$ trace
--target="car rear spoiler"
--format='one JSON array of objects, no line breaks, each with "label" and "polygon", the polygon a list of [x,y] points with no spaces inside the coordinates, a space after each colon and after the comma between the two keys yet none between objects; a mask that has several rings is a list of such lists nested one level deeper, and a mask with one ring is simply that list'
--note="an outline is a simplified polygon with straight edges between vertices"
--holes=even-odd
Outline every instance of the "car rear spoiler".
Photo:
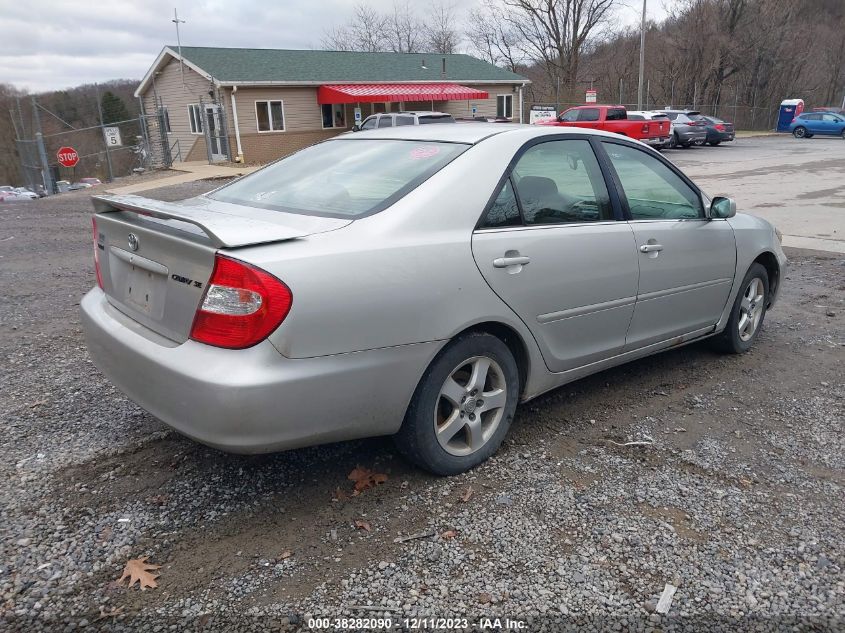
[{"label": "car rear spoiler", "polygon": [[185,222],[199,227],[218,248],[227,247],[232,248],[301,238],[313,233],[340,228],[351,222],[344,219],[297,215],[254,207],[231,204],[198,197],[178,202],[166,202],[134,195],[104,195],[91,197],[96,213],[128,212],[161,219]]}]

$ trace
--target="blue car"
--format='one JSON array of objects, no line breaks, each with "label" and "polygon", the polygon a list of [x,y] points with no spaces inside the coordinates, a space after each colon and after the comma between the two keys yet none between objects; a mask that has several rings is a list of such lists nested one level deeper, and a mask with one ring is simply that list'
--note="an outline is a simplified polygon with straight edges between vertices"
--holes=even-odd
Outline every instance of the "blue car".
[{"label": "blue car", "polygon": [[841,136],[845,139],[845,117],[838,114],[827,112],[806,112],[793,119],[790,125],[789,129],[796,138],[810,138],[816,134],[827,135]]}]

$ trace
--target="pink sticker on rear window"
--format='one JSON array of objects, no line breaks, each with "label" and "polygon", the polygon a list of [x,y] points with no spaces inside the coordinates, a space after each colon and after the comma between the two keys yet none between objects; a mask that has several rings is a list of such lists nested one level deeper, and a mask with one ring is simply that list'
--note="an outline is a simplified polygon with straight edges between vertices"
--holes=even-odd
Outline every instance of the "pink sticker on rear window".
[{"label": "pink sticker on rear window", "polygon": [[410,151],[410,159],[417,160],[426,159],[436,155],[440,152],[440,148],[436,146],[419,146]]}]

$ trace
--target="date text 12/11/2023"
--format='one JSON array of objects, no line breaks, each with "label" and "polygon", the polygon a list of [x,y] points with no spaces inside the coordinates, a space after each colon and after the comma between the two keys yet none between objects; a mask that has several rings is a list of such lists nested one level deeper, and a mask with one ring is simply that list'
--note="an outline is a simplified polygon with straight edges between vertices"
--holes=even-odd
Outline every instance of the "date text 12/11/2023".
[{"label": "date text 12/11/2023", "polygon": [[527,623],[522,620],[494,617],[484,617],[473,620],[461,617],[453,618],[419,617],[404,618],[342,617],[324,618],[308,618],[306,623],[309,629],[324,630],[389,630],[395,628],[408,630],[527,630]]}]

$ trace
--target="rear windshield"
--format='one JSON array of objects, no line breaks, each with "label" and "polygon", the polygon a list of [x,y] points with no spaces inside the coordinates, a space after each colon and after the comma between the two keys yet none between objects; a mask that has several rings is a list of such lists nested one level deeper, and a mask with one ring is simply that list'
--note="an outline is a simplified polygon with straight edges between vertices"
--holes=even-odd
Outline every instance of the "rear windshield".
[{"label": "rear windshield", "polygon": [[267,167],[207,195],[211,198],[220,201],[284,212],[330,217],[360,217],[381,211],[408,193],[470,147],[465,144],[386,139],[339,139],[314,145],[276,162]]}]

